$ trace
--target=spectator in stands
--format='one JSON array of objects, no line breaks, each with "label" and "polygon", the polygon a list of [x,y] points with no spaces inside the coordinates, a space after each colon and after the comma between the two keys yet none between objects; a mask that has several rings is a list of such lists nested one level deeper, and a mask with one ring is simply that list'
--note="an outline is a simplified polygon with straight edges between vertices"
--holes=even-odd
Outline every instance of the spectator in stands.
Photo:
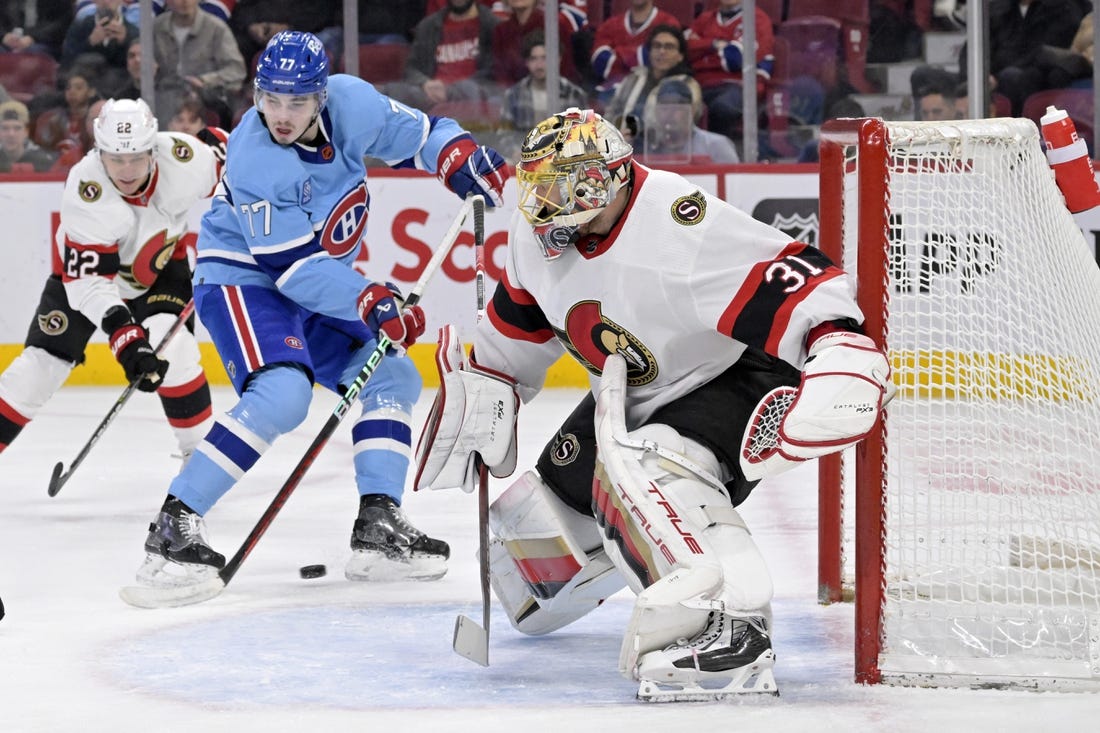
[{"label": "spectator in stands", "polygon": [[123,0],[95,0],[95,12],[76,18],[69,29],[62,48],[61,63],[63,69],[68,69],[78,63],[87,68],[94,63],[104,64],[104,78],[97,78],[95,83],[102,83],[105,89],[113,89],[125,83],[126,54],[129,43],[139,35],[138,27],[125,20],[121,11]]},{"label": "spectator in stands", "polygon": [[1093,73],[1093,29],[1092,12],[1089,12],[1082,20],[1068,49],[1045,44],[1039,47],[1035,54],[1034,66],[1041,75],[1041,89],[1056,89],[1070,86],[1073,82],[1084,79],[1091,80]]},{"label": "spectator in stands", "polygon": [[[920,58],[922,54],[923,33],[920,19],[916,15],[922,12],[929,14],[925,3],[921,3],[914,0],[870,0],[867,54],[867,63],[896,63],[904,60]],[[923,23],[929,23],[931,18],[924,18]]]},{"label": "spectator in stands", "polygon": [[[127,49],[127,62],[126,66],[127,74],[127,81],[108,96],[118,99],[141,99],[141,52],[142,48],[139,37],[130,43]],[[157,66],[154,58],[154,75]]]},{"label": "spectator in stands", "polygon": [[922,121],[941,121],[957,119],[957,115],[953,93],[949,93],[939,90],[929,90],[917,97],[917,104],[915,108],[915,119]]},{"label": "spectator in stands", "polygon": [[609,17],[596,29],[591,57],[591,67],[598,95],[606,101],[613,94],[615,86],[635,67],[646,62],[645,42],[653,28],[659,25],[681,27],[678,19],[673,15],[658,8],[652,0],[630,0],[630,6],[625,13]]},{"label": "spectator in stands", "polygon": [[[555,111],[572,107],[587,108],[587,92],[563,76],[559,76],[559,104],[555,110],[549,110],[547,100],[547,56],[543,31],[535,31],[525,36],[523,45],[525,61],[528,74],[505,92],[501,111],[501,129],[518,131],[520,140],[516,140],[515,150],[518,154],[518,144],[524,135],[539,122],[551,116]],[[502,154],[508,155],[501,149]]]},{"label": "spectator in stands", "polygon": [[[224,22],[228,22],[235,5],[235,0],[202,0],[199,4],[200,9],[213,15]],[[141,0],[123,0],[122,11],[126,20],[136,26],[140,26]],[[94,11],[95,0],[76,0],[76,17],[79,18]],[[152,0],[152,8],[154,15],[158,15],[165,11],[166,0]]]},{"label": "spectator in stands", "polygon": [[[825,119],[860,118],[866,116],[863,108],[856,100],[849,96],[844,96],[832,103],[825,114]],[[799,163],[819,163],[819,139],[814,139],[804,145],[796,160]]]},{"label": "spectator in stands", "polygon": [[[645,157],[658,156],[665,160],[689,163],[715,163],[726,164],[739,162],[739,157],[733,142],[726,136],[705,130],[697,126],[703,112],[701,88],[691,77],[666,77],[649,96],[646,104],[641,148]],[[633,142],[637,151],[639,146]]]},{"label": "spectator in stands", "polygon": [[168,11],[155,18],[153,29],[157,70],[155,86],[157,110],[176,110],[184,98],[192,93],[197,94],[206,106],[216,113],[221,127],[229,129],[246,74],[244,61],[228,24],[212,15],[198,10],[198,0],[167,0]]},{"label": "spectator in stands", "polygon": [[[391,0],[358,0],[358,41],[359,45],[380,43],[397,44],[409,44],[412,39],[414,27],[425,17],[426,0],[405,0],[398,2]],[[317,35],[322,41],[330,58],[339,59],[343,57],[345,35],[342,14],[338,4],[331,23],[319,31]]]},{"label": "spectator in stands", "polygon": [[167,130],[196,135],[207,126],[207,119],[208,111],[197,95],[191,95],[182,99],[179,106],[174,113],[168,124]]},{"label": "spectator in stands", "polygon": [[[968,86],[968,82],[962,82],[957,85],[954,95],[954,101],[956,113],[956,119],[970,119],[969,107]],[[985,118],[992,118],[1000,116],[997,108],[996,101],[992,92],[993,85],[988,83],[989,99],[988,106]]]},{"label": "spectator in stands", "polygon": [[683,31],[679,26],[667,25],[656,25],[650,32],[645,46],[648,63],[636,65],[617,87],[603,114],[604,118],[617,127],[626,135],[637,134],[650,94],[656,90],[658,83],[667,78],[691,79],[692,70],[687,61],[687,45]]},{"label": "spectator in stands", "polygon": [[13,164],[22,164],[32,166],[34,171],[41,172],[49,170],[56,160],[56,155],[39,147],[29,139],[29,115],[27,106],[15,99],[0,103],[0,172],[9,172],[13,170]]},{"label": "spectator in stands", "polygon": [[[721,133],[733,139],[739,139],[743,104],[742,78],[743,48],[743,16],[741,0],[719,0],[717,8],[704,12],[698,16],[687,33],[688,59],[696,79],[702,88],[704,102],[708,111],[708,129]],[[755,15],[757,77],[755,86],[758,99],[762,100],[766,86],[774,66],[774,35],[770,17],[760,8],[756,6]]]},{"label": "spectator in stands", "polygon": [[493,29],[499,22],[490,9],[471,0],[447,0],[447,8],[426,16],[415,28],[414,39],[406,65],[404,81],[389,85],[388,94],[417,108],[428,110],[434,105],[449,101],[479,101],[489,98],[494,92],[491,80],[491,50]]},{"label": "spectator in stands", "polygon": [[59,60],[61,56],[62,45],[74,18],[74,9],[72,0],[34,0],[36,23],[29,28],[24,17],[25,2],[8,2],[3,4],[8,8],[7,14],[0,22],[0,51],[46,53]]},{"label": "spectator in stands", "polygon": [[[494,81],[503,87],[509,87],[524,78],[529,73],[526,56],[522,47],[525,38],[532,32],[544,33],[545,15],[536,0],[506,0],[510,11],[507,17],[494,28],[492,44],[492,76]],[[559,11],[558,18],[559,50],[561,61],[559,74],[575,82],[580,81],[573,59],[571,38],[573,27],[568,17]],[[533,125],[546,117],[536,117]]]},{"label": "spectator in stands", "polygon": [[71,148],[83,148],[85,120],[89,107],[99,96],[97,88],[92,80],[98,75],[88,66],[76,66],[68,71],[63,78],[64,90],[64,105],[53,107],[42,112],[38,117],[32,129],[32,139],[40,146],[48,150],[62,152]]},{"label": "spectator in stands", "polygon": [[[297,30],[316,32],[341,21],[339,9],[343,0],[313,0],[306,2],[299,0],[238,0],[231,14],[230,25],[237,40],[239,50],[247,63],[249,78],[254,71],[256,56],[276,33],[286,30]],[[393,4],[404,4],[405,0]]]},{"label": "spectator in stands", "polygon": [[[989,70],[996,81],[996,91],[1009,99],[1012,116],[1020,116],[1027,96],[1048,87],[1043,72],[1036,63],[1036,58],[1043,45],[1066,49],[1072,43],[1083,15],[1074,0],[989,0]],[[967,70],[966,57],[967,49],[964,44],[960,54],[960,69],[965,80]]]}]

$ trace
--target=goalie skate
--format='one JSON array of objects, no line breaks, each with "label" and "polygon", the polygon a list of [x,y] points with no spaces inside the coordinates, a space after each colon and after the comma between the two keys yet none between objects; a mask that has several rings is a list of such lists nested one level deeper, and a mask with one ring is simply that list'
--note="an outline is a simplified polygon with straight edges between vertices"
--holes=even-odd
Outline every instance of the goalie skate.
[{"label": "goalie skate", "polygon": [[395,501],[388,496],[372,494],[361,497],[359,515],[355,522],[350,542],[352,554],[345,568],[345,578],[355,581],[392,581],[409,579],[426,581],[440,579],[447,571],[447,562],[450,550],[446,542],[429,537],[412,525]]},{"label": "goalie skate", "polygon": [[714,610],[708,617],[707,624],[698,635],[690,639],[682,638],[661,650],[644,653],[639,660],[636,675],[640,682],[637,698],[645,702],[714,701],[752,693],[779,694],[773,673],[775,657],[764,619],[760,617],[734,617]]},{"label": "goalie skate", "polygon": [[143,585],[167,588],[196,585],[207,582],[216,577],[219,569],[225,566],[225,558],[210,547],[205,537],[205,525],[202,518],[177,499],[172,498],[167,500],[149,528],[149,533],[145,542],[146,556],[136,575],[137,581]]}]

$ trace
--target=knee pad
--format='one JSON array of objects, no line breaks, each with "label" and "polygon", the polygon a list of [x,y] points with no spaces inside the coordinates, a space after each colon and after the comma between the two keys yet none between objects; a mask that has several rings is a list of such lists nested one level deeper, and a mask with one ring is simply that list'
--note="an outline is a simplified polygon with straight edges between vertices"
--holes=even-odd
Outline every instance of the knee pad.
[{"label": "knee pad", "polygon": [[301,368],[291,365],[277,365],[262,370],[253,376],[242,394],[239,403],[227,412],[232,417],[268,443],[295,428],[305,420],[312,397],[312,383]]},{"label": "knee pad", "polygon": [[582,617],[624,586],[625,582],[603,550],[599,532],[593,520],[576,512],[559,499],[534,471],[527,471],[490,506],[489,524],[494,536],[490,546],[491,582],[515,629],[530,635],[546,634]]},{"label": "knee pad", "polygon": [[[169,368],[164,378],[164,386],[173,387],[189,383],[202,373],[200,350],[193,334],[185,328],[181,328],[159,355],[169,363]],[[149,340],[156,348],[178,318],[171,313],[160,313],[147,317],[143,323],[148,333]]]}]

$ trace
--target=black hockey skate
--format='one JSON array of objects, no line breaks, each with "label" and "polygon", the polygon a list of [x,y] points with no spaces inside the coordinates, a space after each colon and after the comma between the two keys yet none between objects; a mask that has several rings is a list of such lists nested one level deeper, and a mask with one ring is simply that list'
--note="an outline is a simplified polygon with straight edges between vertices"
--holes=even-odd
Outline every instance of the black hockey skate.
[{"label": "black hockey skate", "polygon": [[209,579],[225,566],[225,558],[210,547],[205,538],[205,526],[203,518],[174,497],[169,497],[149,527],[149,533],[145,543],[146,559],[138,571],[137,578],[140,583],[159,586],[189,585]]},{"label": "black hockey skate", "polygon": [[663,649],[641,655],[637,668],[637,677],[641,681],[637,697],[645,701],[717,700],[739,694],[754,693],[779,694],[773,673],[775,658],[764,617],[755,616],[737,617],[713,610],[708,616],[706,626],[694,638],[680,639]]},{"label": "black hockey skate", "polygon": [[446,542],[429,537],[411,524],[397,503],[389,496],[377,494],[361,495],[358,517],[355,521],[350,542],[352,554],[345,568],[345,577],[350,580],[436,580],[446,573],[450,549]]}]

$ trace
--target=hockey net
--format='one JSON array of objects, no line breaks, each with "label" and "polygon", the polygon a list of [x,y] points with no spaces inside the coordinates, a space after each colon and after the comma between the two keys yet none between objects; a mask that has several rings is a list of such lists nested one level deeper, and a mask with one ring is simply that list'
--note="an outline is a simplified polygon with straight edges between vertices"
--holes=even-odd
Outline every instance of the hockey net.
[{"label": "hockey net", "polygon": [[821,461],[821,600],[838,600],[854,585],[856,611],[856,680],[918,685],[1005,686],[1051,689],[1100,687],[1100,270],[1054,183],[1034,124],[1021,119],[915,123],[864,119],[827,122],[821,140],[821,248],[852,275],[869,334],[888,348],[899,391],[875,434],[846,455]]}]

